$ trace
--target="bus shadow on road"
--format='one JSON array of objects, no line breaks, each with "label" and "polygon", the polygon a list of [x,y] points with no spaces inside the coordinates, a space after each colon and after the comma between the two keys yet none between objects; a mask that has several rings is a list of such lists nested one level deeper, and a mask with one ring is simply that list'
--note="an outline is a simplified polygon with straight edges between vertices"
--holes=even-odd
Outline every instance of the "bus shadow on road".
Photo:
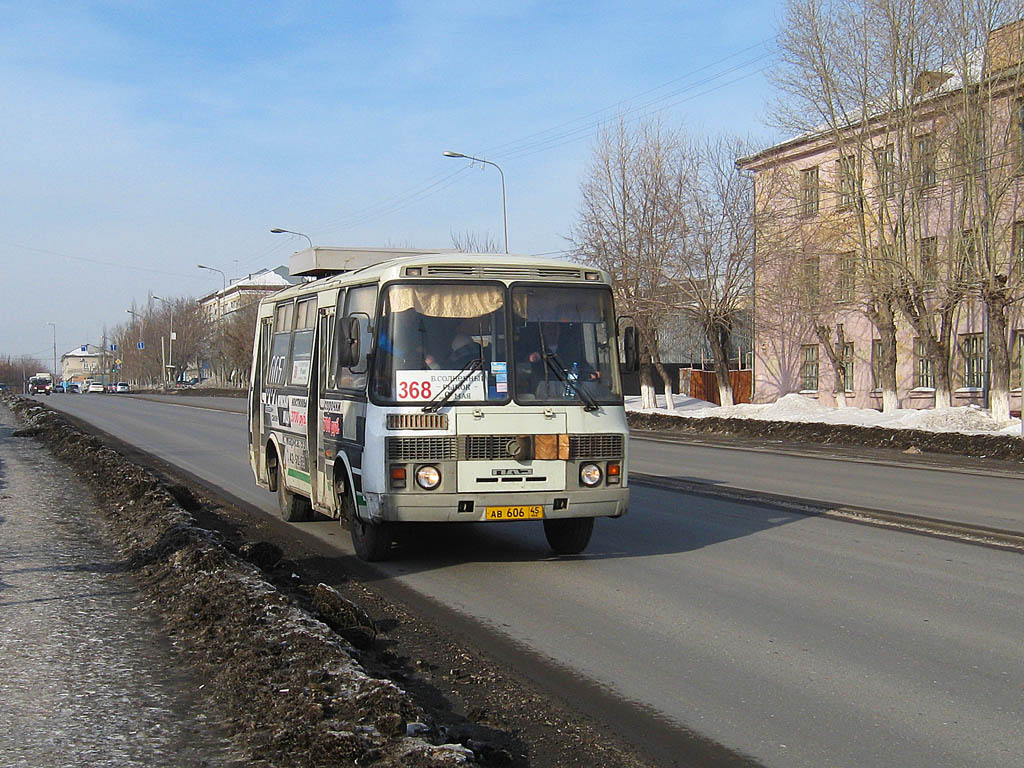
[{"label": "bus shadow on road", "polygon": [[806,515],[765,504],[724,499],[636,484],[632,490],[630,512],[619,519],[597,518],[591,543],[583,553],[573,556],[558,555],[548,546],[541,523],[528,522],[425,524],[410,526],[399,541],[385,570],[396,576],[471,563],[506,563],[552,561],[594,561],[682,554],[753,535],[806,519]]}]

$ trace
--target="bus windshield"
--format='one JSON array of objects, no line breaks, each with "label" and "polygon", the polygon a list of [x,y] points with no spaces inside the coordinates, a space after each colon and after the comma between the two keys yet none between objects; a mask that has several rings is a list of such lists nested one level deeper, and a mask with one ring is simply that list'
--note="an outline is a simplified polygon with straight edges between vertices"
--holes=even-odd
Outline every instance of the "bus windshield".
[{"label": "bus windshield", "polygon": [[501,284],[418,284],[390,284],[383,293],[377,342],[373,391],[377,398],[397,403],[425,402],[448,395],[446,389],[457,389],[448,400],[459,402],[505,402],[509,396],[505,301],[505,287]]},{"label": "bus windshield", "polygon": [[621,387],[615,355],[615,334],[611,292],[602,288],[519,284],[512,289],[512,328],[517,402],[525,403],[541,402],[548,403],[590,401],[600,403],[621,403]]}]

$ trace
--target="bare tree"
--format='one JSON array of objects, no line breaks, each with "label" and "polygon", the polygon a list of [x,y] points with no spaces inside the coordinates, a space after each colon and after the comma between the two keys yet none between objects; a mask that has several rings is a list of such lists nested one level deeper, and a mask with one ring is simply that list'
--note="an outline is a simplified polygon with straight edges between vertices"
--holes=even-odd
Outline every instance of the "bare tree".
[{"label": "bare tree", "polygon": [[669,276],[679,286],[684,309],[704,332],[713,356],[720,400],[722,406],[734,404],[729,363],[732,333],[743,312],[751,309],[755,220],[753,212],[751,179],[736,169],[735,158],[745,153],[744,143],[736,138],[723,136],[690,141],[685,154],[688,166],[681,179],[681,206],[685,217],[682,252],[679,259],[668,266]]},{"label": "bare tree", "polygon": [[[668,408],[673,408],[672,381],[660,358],[658,328],[666,309],[676,308],[670,274],[683,255],[685,226],[681,204],[687,167],[684,141],[680,133],[668,130],[655,120],[631,128],[623,119],[600,134],[596,142],[590,166],[581,186],[582,206],[570,238],[575,258],[610,272],[618,306],[634,318],[640,339],[643,359],[651,362],[663,380]],[[658,407],[648,364],[641,369],[641,392],[643,407]]]},{"label": "bare tree", "polygon": [[251,297],[251,301],[225,316],[221,320],[221,343],[226,367],[229,369],[229,379],[234,383],[246,382],[251,368],[259,301],[259,297]]},{"label": "bare tree", "polygon": [[501,253],[504,251],[493,238],[490,234],[480,235],[478,233],[466,231],[460,234],[453,231],[450,234],[452,246],[457,250],[464,253]]}]

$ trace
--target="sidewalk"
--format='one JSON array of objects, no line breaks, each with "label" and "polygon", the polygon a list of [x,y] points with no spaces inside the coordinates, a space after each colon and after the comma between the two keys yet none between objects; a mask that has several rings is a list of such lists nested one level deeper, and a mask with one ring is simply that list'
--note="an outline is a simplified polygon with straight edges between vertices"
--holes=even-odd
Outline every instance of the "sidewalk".
[{"label": "sidewalk", "polygon": [[230,743],[210,721],[196,692],[202,683],[190,677],[142,604],[135,583],[104,534],[103,523],[93,510],[92,493],[33,439],[12,437],[16,420],[6,407],[0,404],[0,702],[0,766],[217,766],[231,764]]}]

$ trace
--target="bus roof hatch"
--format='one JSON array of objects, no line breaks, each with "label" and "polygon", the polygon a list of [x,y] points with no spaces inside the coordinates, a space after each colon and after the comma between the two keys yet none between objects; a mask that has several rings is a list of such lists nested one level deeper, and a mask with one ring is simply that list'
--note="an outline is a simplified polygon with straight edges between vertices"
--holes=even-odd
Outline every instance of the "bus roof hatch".
[{"label": "bus roof hatch", "polygon": [[451,249],[407,249],[332,247],[317,246],[292,253],[289,269],[291,276],[309,276],[320,277],[363,268],[398,258],[431,254],[453,253]]}]

